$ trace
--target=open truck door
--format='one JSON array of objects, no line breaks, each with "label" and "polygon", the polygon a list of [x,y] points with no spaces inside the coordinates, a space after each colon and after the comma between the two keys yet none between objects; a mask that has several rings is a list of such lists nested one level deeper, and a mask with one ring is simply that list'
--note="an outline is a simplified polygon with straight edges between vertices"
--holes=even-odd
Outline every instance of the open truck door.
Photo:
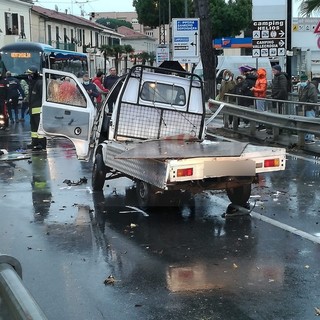
[{"label": "open truck door", "polygon": [[43,94],[42,107],[39,126],[38,133],[51,137],[65,137],[69,139],[73,142],[79,160],[88,160],[90,156],[90,149],[93,145],[93,141],[92,130],[96,111],[95,107],[86,91],[76,76],[70,73],[55,70],[43,69]]}]

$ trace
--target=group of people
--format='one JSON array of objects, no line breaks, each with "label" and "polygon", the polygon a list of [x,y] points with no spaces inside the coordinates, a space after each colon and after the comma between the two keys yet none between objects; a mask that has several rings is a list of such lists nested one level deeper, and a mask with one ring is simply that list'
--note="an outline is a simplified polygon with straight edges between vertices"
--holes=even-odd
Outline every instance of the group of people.
[{"label": "group of people", "polygon": [[[40,115],[42,103],[42,79],[37,68],[31,67],[25,72],[28,76],[28,80],[22,79],[20,80],[12,76],[10,71],[7,71],[4,78],[0,73],[0,115],[8,112],[10,123],[12,124],[19,121],[24,121],[26,112],[28,111],[30,115],[31,139],[31,144],[26,147],[36,150],[46,150],[46,138],[38,134],[38,130],[40,119]],[[115,68],[109,68],[109,75],[104,77],[103,72],[98,71],[95,77],[91,81],[88,74],[84,74],[82,84],[84,88],[88,93],[93,103],[99,108],[101,107],[104,97],[111,89],[113,85],[118,79],[117,73]],[[21,100],[21,113],[19,118],[19,100]],[[108,105],[109,112],[112,112],[112,104]],[[65,83],[68,84],[67,78]]]},{"label": "group of people", "polygon": [[[114,84],[118,79],[119,77],[116,72],[116,68],[113,67],[109,69],[109,75],[105,76],[102,71],[98,71],[95,77],[91,81],[88,74],[84,74],[82,84],[85,89],[89,95],[93,103],[95,103],[99,110],[105,97],[111,89]],[[108,111],[112,114],[112,105],[108,103]]]},{"label": "group of people", "polygon": [[[230,70],[226,70],[224,71],[218,98],[221,102],[226,100],[225,93],[231,93],[239,96],[237,102],[240,106],[253,107],[260,111],[266,111],[266,102],[268,82],[267,81],[267,71],[263,68],[257,69],[248,65],[244,65],[239,68],[241,74],[234,79],[234,76]],[[282,114],[284,105],[280,100],[288,100],[288,95],[290,91],[291,82],[287,74],[283,72],[280,65],[274,65],[272,68],[273,77],[271,85],[271,98],[278,101],[273,101],[273,107],[277,109],[280,114]],[[302,75],[300,78],[300,82],[298,88],[298,96],[300,102],[317,103],[318,99],[318,84],[313,82],[308,79],[307,75]],[[315,117],[315,109],[314,105],[306,104],[305,109],[305,117]],[[309,144],[314,143],[315,138],[313,134],[305,134],[305,143]],[[259,125],[257,130],[265,131],[266,129],[263,125]],[[229,125],[231,126],[234,118],[230,115],[229,120]],[[248,126],[247,120],[244,120],[244,126]]]},{"label": "group of people", "polygon": [[[10,121],[12,124],[16,122],[23,121],[28,107],[28,94],[29,94],[27,81],[23,80],[19,81],[17,78],[13,77],[10,71],[7,71],[4,78],[0,73],[0,114],[4,115],[6,109],[8,112]],[[21,100],[21,115],[19,119],[19,100]]]}]

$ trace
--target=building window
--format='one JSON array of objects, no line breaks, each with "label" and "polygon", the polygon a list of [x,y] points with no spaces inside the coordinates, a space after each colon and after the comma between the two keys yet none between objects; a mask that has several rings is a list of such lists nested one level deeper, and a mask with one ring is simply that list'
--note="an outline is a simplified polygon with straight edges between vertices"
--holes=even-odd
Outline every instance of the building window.
[{"label": "building window", "polygon": [[70,41],[70,39],[67,34],[67,30],[68,29],[64,28],[64,43],[68,43],[66,42]]},{"label": "building window", "polygon": [[97,32],[95,32],[95,47],[97,47],[98,49],[99,45],[99,33]]},{"label": "building window", "polygon": [[18,14],[9,12],[5,12],[5,21],[6,35],[19,35],[18,22]]},{"label": "building window", "polygon": [[59,43],[61,39],[60,35],[59,34],[59,27],[56,27],[56,42]]},{"label": "building window", "polygon": [[24,16],[20,16],[20,35],[19,33],[20,38],[24,39],[26,38],[24,26]]},{"label": "building window", "polygon": [[48,43],[51,44],[52,42],[52,34],[51,25],[48,25]]}]

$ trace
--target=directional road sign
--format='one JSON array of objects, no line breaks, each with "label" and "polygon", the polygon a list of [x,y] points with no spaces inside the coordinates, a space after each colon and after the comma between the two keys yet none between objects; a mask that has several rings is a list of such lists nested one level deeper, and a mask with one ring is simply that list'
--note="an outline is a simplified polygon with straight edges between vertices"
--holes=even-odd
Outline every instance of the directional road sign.
[{"label": "directional road sign", "polygon": [[169,60],[169,46],[167,45],[159,45],[156,50],[156,61],[158,67],[162,62]]},{"label": "directional road sign", "polygon": [[265,21],[253,21],[252,30],[253,30],[252,37],[252,56],[256,58],[261,57],[265,57],[286,56],[286,25],[285,20],[267,20]]},{"label": "directional road sign", "polygon": [[173,60],[177,60],[181,63],[195,63],[199,62],[200,58],[200,22],[198,18],[186,18],[182,19],[172,19],[172,40],[173,56]]}]

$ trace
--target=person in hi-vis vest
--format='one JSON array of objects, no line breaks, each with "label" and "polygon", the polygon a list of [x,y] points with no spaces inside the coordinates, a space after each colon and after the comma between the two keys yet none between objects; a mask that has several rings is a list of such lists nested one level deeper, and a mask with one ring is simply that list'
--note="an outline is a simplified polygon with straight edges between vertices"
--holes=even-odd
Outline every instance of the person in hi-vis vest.
[{"label": "person in hi-vis vest", "polygon": [[31,137],[31,143],[28,147],[34,150],[46,150],[46,138],[42,136],[37,133],[40,120],[40,115],[42,103],[42,79],[36,67],[31,67],[25,72],[28,74],[29,84],[29,111],[30,115]]}]

